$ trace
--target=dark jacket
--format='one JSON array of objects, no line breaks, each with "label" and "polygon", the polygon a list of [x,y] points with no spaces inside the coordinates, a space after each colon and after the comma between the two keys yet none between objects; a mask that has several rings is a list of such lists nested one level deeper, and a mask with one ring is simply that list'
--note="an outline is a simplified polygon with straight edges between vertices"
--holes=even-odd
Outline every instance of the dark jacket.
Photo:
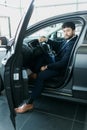
[{"label": "dark jacket", "polygon": [[76,34],[76,36],[72,38],[69,42],[65,43],[65,46],[63,46],[64,44],[62,43],[66,42],[64,40],[61,44],[61,42],[57,43],[59,42],[54,42],[50,40],[48,40],[48,45],[49,43],[52,47],[53,44],[53,48],[57,50],[54,51],[57,51],[58,49],[57,55],[55,57],[56,62],[54,63],[48,64],[48,69],[54,70],[58,70],[65,69],[68,63],[68,62],[70,55],[71,52],[74,44],[75,44],[75,42],[78,36]]}]

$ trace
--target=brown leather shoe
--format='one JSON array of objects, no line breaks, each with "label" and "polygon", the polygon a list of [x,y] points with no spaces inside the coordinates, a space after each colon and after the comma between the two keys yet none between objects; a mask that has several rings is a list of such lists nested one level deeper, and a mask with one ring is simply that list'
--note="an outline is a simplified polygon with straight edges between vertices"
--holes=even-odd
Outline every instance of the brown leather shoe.
[{"label": "brown leather shoe", "polygon": [[23,105],[17,108],[15,108],[15,112],[18,113],[25,113],[25,112],[33,110],[34,107],[33,104],[23,104]]}]

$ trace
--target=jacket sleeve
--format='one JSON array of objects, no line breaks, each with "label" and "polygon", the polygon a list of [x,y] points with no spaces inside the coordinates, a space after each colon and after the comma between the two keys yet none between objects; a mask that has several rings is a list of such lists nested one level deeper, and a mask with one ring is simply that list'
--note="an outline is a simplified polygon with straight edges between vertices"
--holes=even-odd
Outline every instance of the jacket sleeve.
[{"label": "jacket sleeve", "polygon": [[48,69],[56,70],[65,69],[68,63],[69,58],[74,44],[75,43],[77,38],[78,38],[77,34],[74,38],[74,39],[71,40],[66,48],[63,53],[61,59],[57,61],[54,63],[48,64]]}]

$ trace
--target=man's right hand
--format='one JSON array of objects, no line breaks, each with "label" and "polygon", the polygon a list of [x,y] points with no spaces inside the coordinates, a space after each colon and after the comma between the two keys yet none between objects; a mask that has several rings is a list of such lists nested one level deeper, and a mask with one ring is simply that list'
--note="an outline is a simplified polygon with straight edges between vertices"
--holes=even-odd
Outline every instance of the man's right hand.
[{"label": "man's right hand", "polygon": [[42,66],[40,70],[43,71],[47,69],[47,64],[46,66]]}]

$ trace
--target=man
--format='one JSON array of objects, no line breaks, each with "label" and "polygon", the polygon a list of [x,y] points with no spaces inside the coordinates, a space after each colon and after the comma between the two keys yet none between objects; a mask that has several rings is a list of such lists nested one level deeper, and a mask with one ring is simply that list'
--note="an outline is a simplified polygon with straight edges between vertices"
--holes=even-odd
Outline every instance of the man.
[{"label": "man", "polygon": [[34,100],[39,96],[40,96],[41,93],[44,85],[43,86],[44,80],[45,80],[52,77],[59,75],[60,73],[61,72],[65,70],[67,66],[70,54],[74,44],[77,38],[77,36],[75,34],[75,24],[72,22],[65,22],[62,26],[62,27],[64,34],[65,40],[64,42],[60,44],[60,43],[49,40],[48,41],[45,37],[41,37],[39,40],[39,42],[43,42],[46,41],[47,43],[47,44],[51,45],[56,52],[57,53],[55,57],[55,62],[53,62],[41,67],[40,70],[40,72],[37,77],[34,88],[33,89],[29,99],[28,99],[27,103],[26,103],[21,106],[17,108],[15,108],[15,112],[18,113],[23,113],[33,109],[34,108],[33,103]]}]

